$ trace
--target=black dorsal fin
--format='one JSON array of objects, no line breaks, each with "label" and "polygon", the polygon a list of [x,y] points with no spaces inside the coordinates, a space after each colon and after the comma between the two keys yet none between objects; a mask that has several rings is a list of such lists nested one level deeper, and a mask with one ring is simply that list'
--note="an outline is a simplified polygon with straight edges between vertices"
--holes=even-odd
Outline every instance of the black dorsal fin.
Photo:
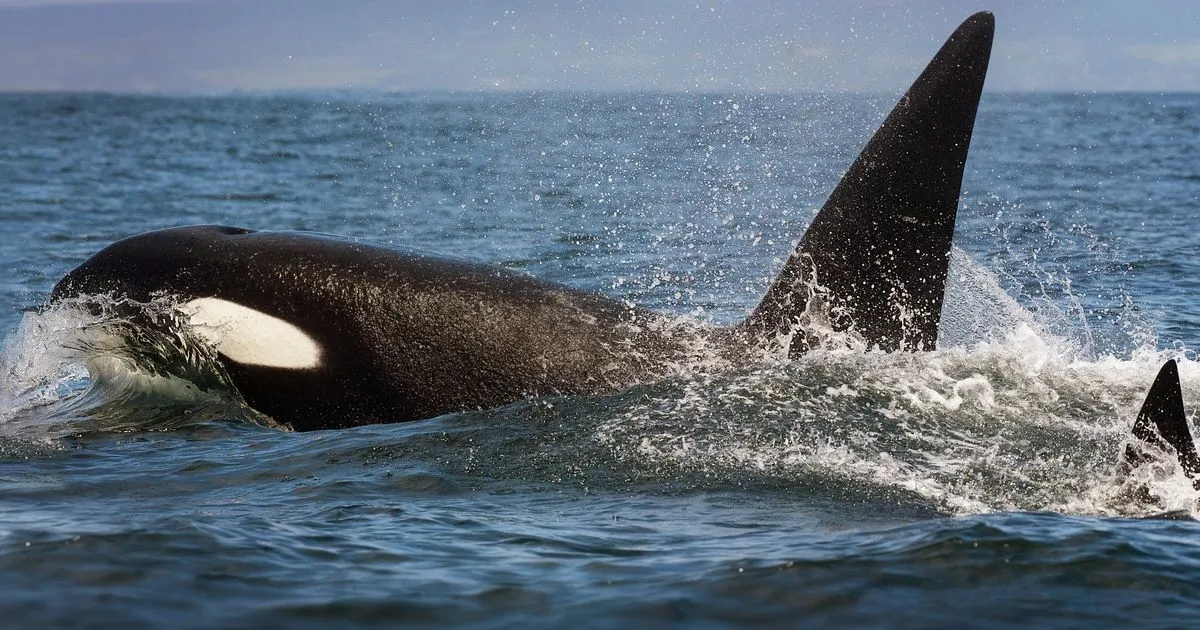
[{"label": "black dorsal fin", "polygon": [[[852,329],[870,344],[885,350],[923,350],[935,347],[962,178],[977,109],[989,61],[994,29],[993,15],[984,11],[971,16],[954,32],[888,116],[834,190],[759,305],[743,325],[759,340],[793,331],[815,297],[826,305],[835,331]],[[793,337],[790,353],[796,355],[809,347],[802,325]]]},{"label": "black dorsal fin", "polygon": [[1188,424],[1183,401],[1177,365],[1174,360],[1169,360],[1161,368],[1146,397],[1133,426],[1132,436],[1141,444],[1127,444],[1124,456],[1125,463],[1132,468],[1144,463],[1147,457],[1141,445],[1147,445],[1165,452],[1168,446],[1175,451],[1182,470],[1195,483],[1200,477],[1200,460]]}]

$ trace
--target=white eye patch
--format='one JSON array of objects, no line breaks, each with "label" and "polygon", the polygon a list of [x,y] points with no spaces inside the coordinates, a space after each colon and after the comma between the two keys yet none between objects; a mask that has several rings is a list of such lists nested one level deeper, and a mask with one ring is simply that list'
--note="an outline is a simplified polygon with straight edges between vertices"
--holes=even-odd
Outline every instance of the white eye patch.
[{"label": "white eye patch", "polygon": [[239,304],[216,298],[197,298],[184,305],[195,332],[230,360],[243,364],[288,369],[307,369],[320,366],[321,348],[317,342],[295,325],[278,318]]}]

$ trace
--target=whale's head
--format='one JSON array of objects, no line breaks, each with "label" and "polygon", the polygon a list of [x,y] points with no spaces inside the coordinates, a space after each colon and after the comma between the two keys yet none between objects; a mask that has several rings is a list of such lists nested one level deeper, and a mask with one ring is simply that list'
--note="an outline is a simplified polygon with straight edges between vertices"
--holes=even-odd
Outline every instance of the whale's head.
[{"label": "whale's head", "polygon": [[142,302],[148,301],[157,293],[169,290],[187,299],[212,290],[205,284],[212,284],[219,271],[214,263],[235,244],[237,238],[256,232],[250,229],[216,225],[201,225],[154,231],[119,240],[99,251],[60,280],[52,291],[51,302],[86,295],[92,296],[109,294]]},{"label": "whale's head", "polygon": [[[321,365],[321,345],[298,325],[287,320],[268,305],[247,298],[246,291],[230,292],[231,287],[244,287],[244,263],[239,242],[256,231],[229,226],[208,225],[183,227],[146,233],[118,241],[98,252],[63,278],[52,291],[51,304],[77,298],[79,306],[92,309],[109,308],[146,325],[155,320],[171,326],[175,320],[185,322],[195,334],[213,347],[227,360],[243,365],[287,369],[310,369]],[[165,297],[180,318],[139,317],[152,301]]]}]

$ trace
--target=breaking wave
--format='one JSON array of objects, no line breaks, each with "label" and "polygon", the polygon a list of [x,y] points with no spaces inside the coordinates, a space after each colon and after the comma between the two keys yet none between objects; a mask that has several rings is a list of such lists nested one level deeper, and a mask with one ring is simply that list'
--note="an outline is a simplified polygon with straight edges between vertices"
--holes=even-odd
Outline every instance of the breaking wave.
[{"label": "breaking wave", "polygon": [[276,426],[273,422],[249,408],[232,385],[211,348],[180,324],[178,306],[166,297],[144,304],[97,295],[64,301],[25,314],[15,333],[7,339],[0,357],[0,371],[6,376],[0,388],[0,435],[8,438],[47,439],[96,431],[167,430],[209,420],[229,420]]}]

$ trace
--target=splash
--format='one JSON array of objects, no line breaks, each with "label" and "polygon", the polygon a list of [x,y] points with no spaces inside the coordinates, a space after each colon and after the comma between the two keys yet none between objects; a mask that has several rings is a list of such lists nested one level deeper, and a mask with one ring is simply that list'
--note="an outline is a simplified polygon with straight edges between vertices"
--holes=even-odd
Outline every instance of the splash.
[{"label": "splash", "polygon": [[[1130,479],[1116,476],[1119,454],[1150,380],[1166,358],[1182,358],[1179,350],[1160,352],[1147,343],[1124,359],[1108,355],[1095,359],[1087,330],[1068,336],[1055,335],[1056,323],[1025,310],[1001,289],[996,276],[955,250],[942,321],[941,348],[925,353],[886,353],[866,350],[852,338],[822,345],[791,362],[778,358],[744,369],[693,375],[660,385],[660,391],[630,401],[598,425],[592,438],[630,470],[646,478],[676,476],[684,479],[743,478],[748,473],[799,489],[853,487],[859,493],[927,504],[953,515],[1010,510],[1050,510],[1067,513],[1141,516],[1194,509],[1195,493],[1172,461]],[[1180,367],[1186,398],[1200,401],[1200,364],[1184,359]]]},{"label": "splash", "polygon": [[66,301],[24,315],[15,333],[6,340],[0,359],[0,373],[6,375],[0,387],[0,437],[47,441],[67,435],[96,431],[164,430],[204,421],[222,419],[278,426],[244,404],[216,358],[215,352],[181,324],[179,307],[166,297],[144,304],[101,296]]}]

